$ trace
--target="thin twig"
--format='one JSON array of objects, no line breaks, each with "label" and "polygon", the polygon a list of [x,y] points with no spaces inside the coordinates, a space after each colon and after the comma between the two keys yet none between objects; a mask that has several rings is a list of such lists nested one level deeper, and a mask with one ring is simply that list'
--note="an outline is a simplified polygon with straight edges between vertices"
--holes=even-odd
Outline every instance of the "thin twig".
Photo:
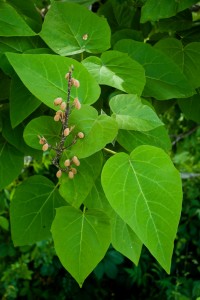
[{"label": "thin twig", "polygon": [[172,142],[172,146],[173,146],[181,140],[195,132],[199,127],[200,126],[196,126],[196,127],[185,133],[183,133],[177,136],[175,140]]}]

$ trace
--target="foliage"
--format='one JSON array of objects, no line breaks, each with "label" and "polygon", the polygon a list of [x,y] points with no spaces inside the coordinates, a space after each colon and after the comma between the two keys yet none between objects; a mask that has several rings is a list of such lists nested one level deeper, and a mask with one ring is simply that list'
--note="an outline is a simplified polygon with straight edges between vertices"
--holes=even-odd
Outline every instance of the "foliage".
[{"label": "foliage", "polygon": [[[18,2],[8,0],[0,2],[0,72],[1,80],[0,113],[1,135],[0,139],[1,189],[6,188],[18,175],[26,173],[24,167],[24,157],[30,157],[35,167],[43,159],[49,167],[47,174],[29,174],[17,182],[12,194],[10,215],[12,238],[16,247],[30,245],[42,240],[53,238],[55,250],[62,264],[81,286],[86,278],[104,257],[110,244],[137,265],[144,245],[168,274],[170,272],[173,249],[181,213],[182,193],[180,175],[171,160],[169,133],[177,136],[173,146],[186,135],[184,128],[176,126],[177,132],[173,131],[172,120],[181,111],[194,124],[199,122],[199,103],[200,40],[196,30],[200,27],[198,16],[194,16],[191,6],[197,1],[172,2],[170,6],[166,0],[155,6],[153,1],[124,1],[110,0],[91,6],[94,1],[53,1],[49,3],[41,1]],[[27,267],[31,257],[25,254],[4,274],[4,281],[14,276],[16,282],[20,278],[30,280],[32,273]],[[183,149],[178,149],[173,159],[178,168],[183,159],[188,167],[190,158],[183,145]],[[179,170],[188,173],[198,173],[198,163],[193,171],[192,161],[190,170]],[[1,220],[2,228],[7,229],[7,218]],[[189,132],[194,130],[189,123],[185,127]],[[136,276],[130,270],[126,270],[135,281]],[[198,291],[198,281],[193,286],[194,291]],[[163,271],[158,267],[157,273],[162,277]],[[161,280],[161,284],[166,287],[165,282]]]}]

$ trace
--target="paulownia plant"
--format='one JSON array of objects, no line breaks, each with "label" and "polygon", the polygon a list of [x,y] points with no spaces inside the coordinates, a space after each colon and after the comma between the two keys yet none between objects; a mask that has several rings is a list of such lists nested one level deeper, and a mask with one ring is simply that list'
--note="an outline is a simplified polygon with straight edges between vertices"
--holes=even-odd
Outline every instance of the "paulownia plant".
[{"label": "paulownia plant", "polygon": [[[185,103],[196,97],[196,90],[200,85],[199,80],[188,80],[190,67],[194,69],[193,59],[199,60],[200,43],[191,43],[183,48],[182,42],[170,37],[159,41],[155,46],[147,43],[152,33],[144,38],[143,33],[131,29],[137,8],[127,1],[132,9],[116,0],[110,0],[98,10],[98,14],[94,13],[83,5],[91,5],[95,1],[87,1],[82,5],[52,0],[45,16],[40,16],[31,0],[26,11],[12,0],[0,2],[0,25],[7,21],[8,27],[0,27],[0,64],[2,81],[9,90],[1,99],[9,99],[9,104],[2,102],[1,111],[2,134],[0,140],[1,147],[0,156],[0,188],[4,188],[19,175],[23,167],[24,156],[28,155],[35,159],[40,159],[43,154],[48,154],[56,169],[55,174],[56,184],[46,177],[39,175],[31,176],[17,187],[11,203],[11,224],[12,238],[15,246],[29,245],[43,239],[53,238],[56,252],[62,264],[81,286],[86,278],[103,258],[110,244],[137,265],[140,257],[142,246],[146,246],[165,271],[169,274],[174,243],[181,212],[182,194],[180,174],[174,166],[170,157],[171,144],[167,131],[153,103],[178,99],[180,107]],[[141,15],[141,22],[156,21],[163,17],[164,9],[161,16],[148,12],[156,9],[150,0],[138,11]],[[180,4],[177,10],[166,11],[166,19],[188,7]],[[106,20],[109,14],[116,18]],[[175,59],[179,54],[182,60]],[[127,13],[130,18],[123,18]]]}]

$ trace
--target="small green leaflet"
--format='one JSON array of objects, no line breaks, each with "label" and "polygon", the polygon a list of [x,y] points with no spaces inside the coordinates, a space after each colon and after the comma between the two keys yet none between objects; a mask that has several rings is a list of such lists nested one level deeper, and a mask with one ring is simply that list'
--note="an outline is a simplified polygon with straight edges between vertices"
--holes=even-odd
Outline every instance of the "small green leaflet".
[{"label": "small green leaflet", "polygon": [[138,147],[132,151],[130,155],[123,153],[119,153],[108,159],[102,171],[102,185],[105,193],[111,205],[124,222],[128,224],[142,242],[148,249],[166,271],[168,274],[170,271],[171,259],[173,250],[174,242],[180,217],[182,200],[182,192],[180,175],[173,165],[167,154],[161,149],[151,146],[144,145]]},{"label": "small green leaflet", "polygon": [[17,188],[12,200],[11,205],[11,226],[12,238],[16,246],[20,246],[25,245],[32,244],[38,241],[51,237],[50,228],[56,212],[55,208],[66,205],[66,203],[63,198],[59,194],[57,188],[50,180],[43,176],[37,175],[30,177],[25,181]]},{"label": "small green leaflet", "polygon": [[86,278],[93,270],[105,255],[111,240],[111,226],[108,218],[104,212],[96,210],[89,210],[83,212],[72,207],[61,207],[56,210],[56,216],[53,222],[51,231],[52,233],[56,252],[62,264],[81,286]]},{"label": "small green leaflet", "polygon": [[181,110],[184,114],[187,119],[192,120],[198,123],[199,125],[200,121],[200,95],[198,94],[195,95],[189,98],[185,99],[178,99],[178,104]]}]

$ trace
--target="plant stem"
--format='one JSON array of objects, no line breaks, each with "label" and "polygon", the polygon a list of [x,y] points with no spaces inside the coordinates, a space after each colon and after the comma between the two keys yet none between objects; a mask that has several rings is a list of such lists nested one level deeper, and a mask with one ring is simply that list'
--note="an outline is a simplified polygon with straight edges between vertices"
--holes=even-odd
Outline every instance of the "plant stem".
[{"label": "plant stem", "polygon": [[113,155],[114,155],[118,152],[116,152],[110,149],[106,148],[104,148],[105,151]]}]

